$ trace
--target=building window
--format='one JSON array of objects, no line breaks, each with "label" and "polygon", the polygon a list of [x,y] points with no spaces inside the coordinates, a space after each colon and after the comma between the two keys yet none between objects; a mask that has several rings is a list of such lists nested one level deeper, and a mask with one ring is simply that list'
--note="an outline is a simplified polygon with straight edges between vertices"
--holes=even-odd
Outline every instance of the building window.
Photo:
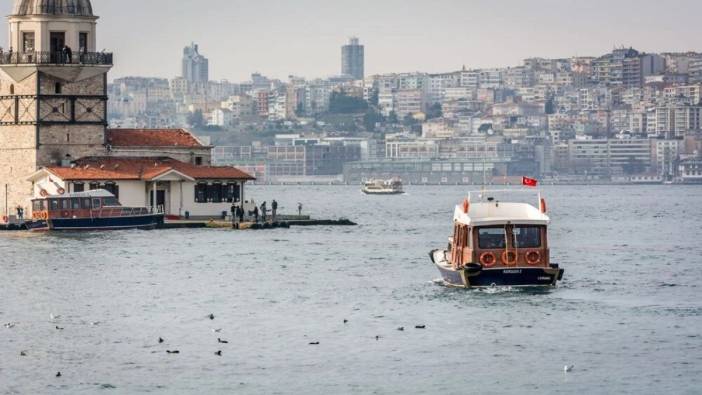
[{"label": "building window", "polygon": [[73,186],[73,192],[84,192],[85,188],[85,184],[83,183],[74,183]]},{"label": "building window", "polygon": [[89,190],[95,190],[100,189],[100,183],[95,182],[91,182],[89,185]]},{"label": "building window", "polygon": [[55,94],[61,94],[62,92],[62,84],[58,82],[56,83],[55,84]]},{"label": "building window", "polygon": [[216,183],[208,186],[208,201],[214,203],[221,203],[223,199],[222,198],[223,193],[222,189],[223,185],[220,183]]},{"label": "building window", "polygon": [[34,52],[35,48],[35,33],[33,32],[24,32],[23,35],[23,45],[22,49],[23,53]]},{"label": "building window", "polygon": [[10,94],[13,95],[15,94],[15,89],[14,84],[11,84],[10,87]]},{"label": "building window", "polygon": [[79,35],[79,45],[80,55],[81,55],[88,52],[88,33],[86,32],[80,32]]},{"label": "building window", "polygon": [[240,189],[238,184],[234,183],[228,183],[224,188],[224,200],[227,202],[232,203],[240,201]]},{"label": "building window", "polygon": [[207,203],[207,191],[208,187],[207,184],[200,183],[195,186],[195,202],[198,203]]},{"label": "building window", "polygon": [[103,189],[109,192],[115,196],[115,198],[119,199],[119,187],[116,183],[112,182],[107,182],[103,187]]},{"label": "building window", "polygon": [[200,166],[203,164],[203,158],[201,157],[195,157],[195,165]]}]

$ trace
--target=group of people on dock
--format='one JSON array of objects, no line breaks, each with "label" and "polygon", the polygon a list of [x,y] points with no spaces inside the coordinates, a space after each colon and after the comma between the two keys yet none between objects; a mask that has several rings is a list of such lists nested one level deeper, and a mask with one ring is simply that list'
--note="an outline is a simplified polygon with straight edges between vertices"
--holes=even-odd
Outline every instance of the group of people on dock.
[{"label": "group of people on dock", "polygon": [[[258,207],[252,199],[254,209],[248,213],[248,217],[253,219],[256,224],[263,222],[264,223],[268,222],[269,218],[268,215],[269,211],[271,215],[270,220],[274,223],[278,221],[278,210],[279,206],[277,201],[275,199],[271,201],[270,210],[268,207],[268,203],[265,201]],[[237,229],[241,223],[245,222],[245,218],[247,217],[245,209],[240,203],[234,203],[231,207],[231,215],[233,226]],[[299,202],[297,206],[298,210],[298,215],[302,215],[303,204]]]}]

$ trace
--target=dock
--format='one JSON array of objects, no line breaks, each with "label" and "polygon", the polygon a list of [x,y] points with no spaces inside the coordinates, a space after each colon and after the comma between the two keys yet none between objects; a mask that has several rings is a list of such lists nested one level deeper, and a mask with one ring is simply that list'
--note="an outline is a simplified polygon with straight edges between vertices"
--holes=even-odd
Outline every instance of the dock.
[{"label": "dock", "polygon": [[[302,226],[356,226],[356,223],[347,219],[314,219],[304,216],[299,217],[295,216],[281,217],[281,221],[271,222],[244,222],[235,227],[231,220],[212,219],[206,220],[202,219],[194,220],[167,220],[156,229],[202,229],[206,228],[244,230],[260,230],[286,228]],[[26,230],[26,226],[15,224],[0,224],[0,231],[19,231]]]}]

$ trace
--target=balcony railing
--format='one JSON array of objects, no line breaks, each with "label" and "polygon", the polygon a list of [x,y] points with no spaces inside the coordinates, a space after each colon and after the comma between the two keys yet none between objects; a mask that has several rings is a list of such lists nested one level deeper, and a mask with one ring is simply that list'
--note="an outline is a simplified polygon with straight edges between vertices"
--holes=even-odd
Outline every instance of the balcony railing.
[{"label": "balcony railing", "polygon": [[68,56],[61,52],[27,52],[21,53],[5,52],[0,54],[0,65],[31,65],[35,64],[44,65],[59,65],[63,64],[84,65],[113,65],[113,54],[104,52],[91,52],[73,53],[72,56]]}]

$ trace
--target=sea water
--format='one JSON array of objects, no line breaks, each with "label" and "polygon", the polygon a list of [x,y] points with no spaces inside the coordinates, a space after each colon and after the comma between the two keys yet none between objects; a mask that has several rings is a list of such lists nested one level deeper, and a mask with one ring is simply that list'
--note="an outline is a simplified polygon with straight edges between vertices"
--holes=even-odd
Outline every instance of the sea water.
[{"label": "sea water", "polygon": [[[552,221],[550,241],[552,259],[567,270],[559,288],[547,291],[488,290],[484,291],[443,288],[427,253],[448,243],[454,206],[460,203],[470,187],[408,186],[405,196],[365,196],[357,186],[255,186],[246,192],[259,203],[277,198],[281,212],[296,213],[300,201],[304,212],[319,218],[348,218],[360,224],[354,227],[297,227],[262,231],[198,230],[132,231],[61,234],[0,233],[0,324],[13,323],[11,329],[0,325],[0,394],[168,393],[363,394],[567,393],[702,394],[702,188],[690,186],[557,186],[544,188]],[[572,372],[564,372],[565,365],[574,365]]]}]

